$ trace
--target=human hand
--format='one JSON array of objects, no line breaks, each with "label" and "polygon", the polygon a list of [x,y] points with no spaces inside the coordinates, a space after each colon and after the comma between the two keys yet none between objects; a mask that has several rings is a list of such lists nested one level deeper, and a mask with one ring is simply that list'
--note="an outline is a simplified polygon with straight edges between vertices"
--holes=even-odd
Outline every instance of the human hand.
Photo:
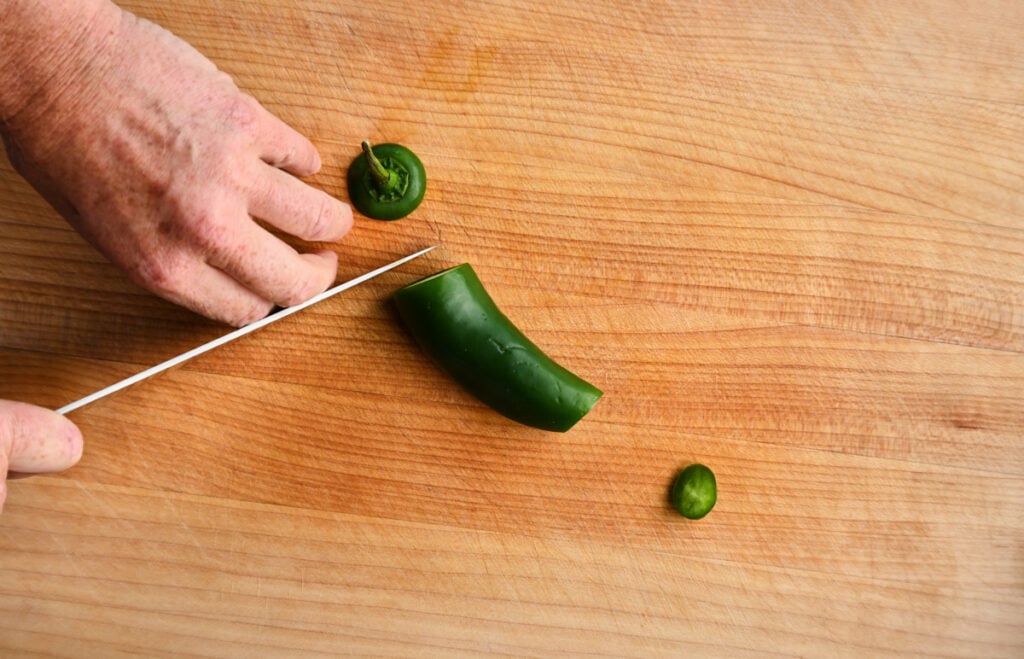
[{"label": "human hand", "polygon": [[312,143],[268,112],[197,51],[168,32],[103,0],[65,3],[62,8],[89,6],[93,12],[76,39],[64,38],[51,47],[64,50],[46,82],[0,127],[10,159],[18,171],[90,242],[141,285],[159,295],[209,317],[241,326],[266,315],[274,305],[290,306],[310,298],[334,283],[338,258],[330,250],[314,250],[301,254],[252,218],[307,241],[334,241],[346,234],[353,221],[349,206],[295,178],[317,172],[322,162]]},{"label": "human hand", "polygon": [[58,472],[69,468],[78,462],[82,454],[83,440],[79,429],[67,418],[50,410],[19,402],[0,400],[0,511],[2,511],[7,493],[7,478],[9,473],[21,475]]}]

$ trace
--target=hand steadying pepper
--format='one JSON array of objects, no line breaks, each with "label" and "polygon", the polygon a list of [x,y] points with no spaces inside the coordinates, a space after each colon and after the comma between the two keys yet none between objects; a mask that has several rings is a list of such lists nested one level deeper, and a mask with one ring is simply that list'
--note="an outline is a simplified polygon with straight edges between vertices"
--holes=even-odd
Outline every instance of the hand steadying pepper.
[{"label": "hand steadying pepper", "polygon": [[[170,33],[103,0],[0,0],[0,133],[13,166],[97,249],[148,290],[197,312],[234,325],[244,325],[267,314],[276,305],[291,306],[325,289],[334,281],[337,265],[335,253],[323,249],[300,253],[260,226],[254,217],[305,240],[334,241],[345,235],[353,221],[350,207],[297,179],[320,169],[320,158],[312,143],[264,109],[202,55]],[[71,430],[48,417],[12,410],[6,403],[0,409],[0,452],[14,464],[24,436],[36,437],[45,455],[66,446]],[[43,468],[71,466],[43,460]],[[32,423],[35,431],[18,430],[24,423]]]}]

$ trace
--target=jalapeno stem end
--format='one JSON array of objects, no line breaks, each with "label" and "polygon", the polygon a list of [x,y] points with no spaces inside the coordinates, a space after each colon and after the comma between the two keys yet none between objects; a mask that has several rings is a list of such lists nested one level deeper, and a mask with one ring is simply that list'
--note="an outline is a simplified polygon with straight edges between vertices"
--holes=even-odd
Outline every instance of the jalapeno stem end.
[{"label": "jalapeno stem end", "polygon": [[395,172],[386,168],[380,161],[373,152],[371,144],[365,140],[360,144],[367,160],[372,181],[380,192],[389,192],[395,188],[399,182],[399,175]]}]

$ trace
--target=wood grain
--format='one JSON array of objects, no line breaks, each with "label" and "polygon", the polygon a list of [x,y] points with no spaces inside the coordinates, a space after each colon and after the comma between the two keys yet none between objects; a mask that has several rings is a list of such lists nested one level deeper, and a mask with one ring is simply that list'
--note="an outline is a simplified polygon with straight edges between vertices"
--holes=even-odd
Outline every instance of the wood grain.
[{"label": "wood grain", "polygon": [[[172,5],[141,0],[124,5],[192,42],[262,103],[315,141],[326,165],[310,182],[345,200],[344,173],[362,138],[405,142],[419,152],[431,176],[427,198],[415,215],[394,224],[364,220],[336,249],[344,279],[433,242],[444,246],[425,258],[73,415],[88,440],[83,462],[63,475],[14,482],[0,525],[0,654],[59,656],[813,656],[1016,657],[1024,653],[1024,41],[1024,5],[1012,1],[704,3],[514,2],[331,3],[320,0],[186,0]],[[63,223],[5,163],[0,164],[0,396],[56,407],[226,331],[137,289]],[[505,312],[547,352],[607,392],[590,416],[564,436],[514,426],[461,391],[416,348],[387,301],[389,292],[421,275],[469,260]],[[704,521],[689,523],[667,508],[667,487],[677,469],[694,460],[708,464],[719,478],[719,504]]]}]

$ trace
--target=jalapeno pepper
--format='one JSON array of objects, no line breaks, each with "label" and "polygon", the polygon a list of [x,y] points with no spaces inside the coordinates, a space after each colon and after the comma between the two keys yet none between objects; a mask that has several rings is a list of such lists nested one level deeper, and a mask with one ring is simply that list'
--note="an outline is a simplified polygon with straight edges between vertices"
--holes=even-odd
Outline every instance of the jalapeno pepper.
[{"label": "jalapeno pepper", "polygon": [[690,465],[677,474],[670,489],[670,500],[674,508],[685,517],[696,520],[702,518],[710,512],[717,500],[717,487],[715,475],[709,468],[702,464],[697,463]]},{"label": "jalapeno pepper", "polygon": [[417,281],[396,291],[393,297],[401,317],[419,344],[468,391],[498,412],[519,423],[551,431],[565,432],[577,423],[597,402],[602,392],[555,362],[525,336],[499,309],[470,265],[465,263]]},{"label": "jalapeno pepper", "polygon": [[358,211],[370,218],[382,220],[396,220],[406,216],[418,207],[424,197],[426,186],[426,177],[423,164],[413,152],[402,145],[389,143],[372,147],[368,141],[362,141],[362,154],[355,159],[350,166],[347,177],[350,200]]}]

